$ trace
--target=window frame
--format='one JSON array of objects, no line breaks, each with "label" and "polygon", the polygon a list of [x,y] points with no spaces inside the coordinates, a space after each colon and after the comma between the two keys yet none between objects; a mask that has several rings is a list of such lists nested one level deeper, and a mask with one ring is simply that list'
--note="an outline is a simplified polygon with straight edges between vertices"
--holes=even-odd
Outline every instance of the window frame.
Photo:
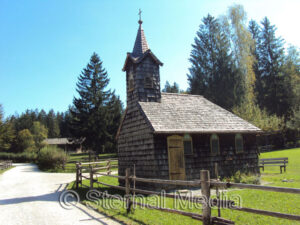
[{"label": "window frame", "polygon": [[[238,133],[236,134],[235,135],[235,150],[236,154],[240,154],[244,153],[244,139],[242,134]],[[242,150],[240,151],[238,151],[237,146],[237,137],[241,137],[242,145]]]},{"label": "window frame", "polygon": [[[152,89],[154,85],[153,82],[153,80],[151,76],[148,75],[144,77],[144,88]],[[147,81],[151,82],[149,86],[148,83],[145,81],[148,79],[150,79]]]},{"label": "window frame", "polygon": [[[216,134],[211,134],[210,139],[210,146],[211,154],[215,156],[218,155],[220,155],[220,140],[218,135]],[[217,137],[216,141],[217,139],[218,141],[218,151],[217,152],[213,152],[212,144],[213,138],[213,137]]]},{"label": "window frame", "polygon": [[[184,134],[183,139],[183,146],[184,150],[183,148],[184,152],[184,155],[192,155],[194,154],[193,145],[193,140],[190,134]],[[191,151],[190,153],[186,153],[185,148],[184,142],[186,141],[190,141],[191,145]]]}]

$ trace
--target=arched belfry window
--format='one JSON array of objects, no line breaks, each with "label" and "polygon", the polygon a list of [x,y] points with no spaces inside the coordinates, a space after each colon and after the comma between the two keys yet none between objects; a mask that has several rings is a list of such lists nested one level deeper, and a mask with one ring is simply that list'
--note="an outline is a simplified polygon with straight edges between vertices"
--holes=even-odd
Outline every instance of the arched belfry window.
[{"label": "arched belfry window", "polygon": [[184,150],[184,154],[187,155],[192,155],[193,153],[193,147],[192,138],[189,134],[185,134],[183,138]]},{"label": "arched belfry window", "polygon": [[129,91],[133,91],[134,87],[134,80],[132,72],[130,72],[128,78],[128,89]]},{"label": "arched belfry window", "polygon": [[153,88],[153,81],[151,77],[150,76],[146,76],[144,79],[144,87],[147,88]]},{"label": "arched belfry window", "polygon": [[235,137],[235,143],[236,153],[242,153],[244,151],[243,140],[243,136],[240,134],[236,134]]},{"label": "arched belfry window", "polygon": [[218,155],[220,153],[219,138],[217,134],[212,134],[210,138],[210,141],[211,151],[213,155]]}]

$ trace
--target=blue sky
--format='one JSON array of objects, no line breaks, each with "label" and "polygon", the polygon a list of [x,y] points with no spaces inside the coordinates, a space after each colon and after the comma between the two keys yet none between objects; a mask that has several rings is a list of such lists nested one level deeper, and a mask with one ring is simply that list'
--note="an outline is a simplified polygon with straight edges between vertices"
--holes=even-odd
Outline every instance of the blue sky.
[{"label": "blue sky", "polygon": [[125,73],[121,71],[127,52],[132,51],[138,27],[138,8],[142,9],[143,28],[150,48],[164,64],[161,70],[161,86],[163,87],[167,79],[171,82],[177,81],[182,89],[187,89],[187,80],[186,75],[190,65],[188,60],[194,38],[203,17],[209,13],[216,17],[227,12],[228,7],[235,3],[243,5],[250,19],[254,19],[259,22],[266,15],[278,29],[277,34],[283,37],[287,43],[300,47],[299,29],[300,13],[300,0],[254,0],[250,1],[212,0],[208,1],[200,0],[173,1],[161,0],[142,1],[134,0],[129,1],[113,0],[80,0],[0,0],[0,103],[3,105],[6,117],[15,113],[21,113],[27,109],[43,109],[48,110],[52,108],[56,111],[66,111],[76,93],[75,89],[78,76],[89,60],[93,52],[98,53],[111,79],[110,88],[115,89],[124,103],[126,99],[125,86]]}]

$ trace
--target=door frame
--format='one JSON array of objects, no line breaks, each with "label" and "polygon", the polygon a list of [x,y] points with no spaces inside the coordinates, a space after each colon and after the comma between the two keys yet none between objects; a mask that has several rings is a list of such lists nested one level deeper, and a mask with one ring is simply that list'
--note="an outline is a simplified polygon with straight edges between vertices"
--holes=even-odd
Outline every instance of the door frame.
[{"label": "door frame", "polygon": [[186,180],[186,173],[185,160],[184,149],[183,136],[177,135],[169,135],[171,136],[167,136],[167,144],[168,156],[168,160],[169,176],[170,181],[171,179],[171,171],[170,167],[171,163],[170,160],[171,160],[169,148],[169,141],[171,138],[176,139],[182,140],[181,141],[181,143],[183,156],[182,161],[183,159],[183,167],[184,171],[183,176],[184,177],[183,180]]}]

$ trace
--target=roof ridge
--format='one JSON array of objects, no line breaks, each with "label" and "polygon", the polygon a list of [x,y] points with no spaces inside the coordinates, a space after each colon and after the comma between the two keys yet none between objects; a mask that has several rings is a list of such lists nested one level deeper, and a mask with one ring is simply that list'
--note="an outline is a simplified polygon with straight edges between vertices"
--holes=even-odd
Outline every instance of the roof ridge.
[{"label": "roof ridge", "polygon": [[202,95],[197,95],[189,94],[179,93],[175,93],[161,92],[161,94],[166,95],[177,95],[182,96],[186,96],[190,97],[188,96],[196,97],[200,97],[204,98],[204,96]]}]

